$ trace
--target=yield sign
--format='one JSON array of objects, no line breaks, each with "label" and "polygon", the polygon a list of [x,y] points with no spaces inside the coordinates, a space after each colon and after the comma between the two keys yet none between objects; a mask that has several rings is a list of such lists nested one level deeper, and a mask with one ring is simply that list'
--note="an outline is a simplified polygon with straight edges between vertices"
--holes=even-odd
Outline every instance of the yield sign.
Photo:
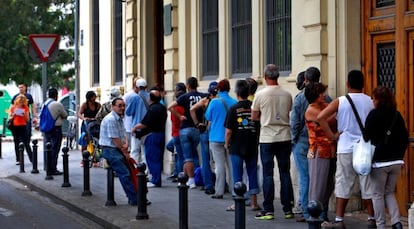
[{"label": "yield sign", "polygon": [[29,34],[29,39],[32,45],[42,61],[43,62],[47,62],[49,57],[50,56],[57,45],[59,40],[59,35],[55,34]]}]

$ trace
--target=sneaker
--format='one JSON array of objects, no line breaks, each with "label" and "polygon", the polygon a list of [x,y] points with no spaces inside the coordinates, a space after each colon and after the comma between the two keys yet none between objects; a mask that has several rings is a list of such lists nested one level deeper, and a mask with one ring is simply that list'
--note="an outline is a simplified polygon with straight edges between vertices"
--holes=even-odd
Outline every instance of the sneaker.
[{"label": "sneaker", "polygon": [[262,220],[273,220],[274,218],[274,214],[271,212],[266,212],[262,211],[262,212],[257,213],[255,217],[255,219]]},{"label": "sneaker", "polygon": [[147,188],[157,187],[156,186],[156,185],[151,182],[147,182]]},{"label": "sneaker", "polygon": [[295,214],[302,214],[302,208],[300,206],[296,206],[292,208],[292,212]]},{"label": "sneaker", "polygon": [[294,218],[294,214],[291,212],[285,212],[284,216],[285,214],[285,219],[293,219]]},{"label": "sneaker", "polygon": [[190,189],[195,189],[196,187],[196,185],[194,181],[193,182],[189,182],[189,181],[186,183],[187,187],[188,185]]},{"label": "sneaker", "polygon": [[333,222],[323,222],[321,225],[322,228],[329,229],[345,229],[346,227],[345,228],[345,223],[342,221],[337,221]]},{"label": "sneaker", "polygon": [[367,225],[368,228],[377,228],[376,224],[376,220],[374,219],[369,219]]}]

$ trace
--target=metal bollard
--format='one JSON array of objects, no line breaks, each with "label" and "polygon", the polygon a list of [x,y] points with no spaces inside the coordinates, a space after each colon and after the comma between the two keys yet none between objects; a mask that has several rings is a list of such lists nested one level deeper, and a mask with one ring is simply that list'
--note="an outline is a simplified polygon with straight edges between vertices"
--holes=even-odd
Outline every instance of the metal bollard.
[{"label": "metal bollard", "polygon": [[45,180],[52,180],[54,179],[51,173],[52,173],[51,169],[52,157],[52,144],[49,142],[47,142],[46,145],[46,150],[45,148],[44,152],[46,156],[46,175]]},{"label": "metal bollard", "polygon": [[246,192],[247,188],[245,184],[241,182],[236,182],[234,185],[234,190],[237,195],[233,198],[235,202],[235,228],[238,229],[245,229],[246,214],[245,209],[245,203],[246,197],[245,199],[244,195]]},{"label": "metal bollard", "polygon": [[5,137],[6,137],[6,125],[7,119],[5,116],[3,119],[3,128],[2,133],[0,137],[0,159],[2,159],[2,138]]},{"label": "metal bollard", "polygon": [[18,146],[19,154],[20,171],[20,173],[25,173],[24,166],[24,143],[22,142],[20,142]]},{"label": "metal bollard", "polygon": [[114,199],[114,172],[111,167],[108,167],[107,170],[107,200],[105,204],[105,206],[115,206],[117,205]]},{"label": "metal bollard", "polygon": [[137,176],[138,182],[137,199],[138,211],[136,217],[137,220],[145,219],[149,219],[149,215],[147,213],[147,200],[146,196],[147,190],[146,175],[145,173],[146,167],[145,163],[138,163],[137,167],[139,172],[138,172]]},{"label": "metal bollard", "polygon": [[189,187],[187,185],[188,177],[184,172],[180,172],[177,177],[179,182],[178,188],[179,190],[179,228],[182,229],[188,229],[188,189]]},{"label": "metal bollard", "polygon": [[36,174],[40,173],[39,172],[38,167],[38,141],[39,140],[35,139],[31,142],[33,143],[32,152],[32,160],[33,168],[31,172],[31,173]]},{"label": "metal bollard", "polygon": [[65,147],[62,148],[63,156],[62,154],[63,162],[63,176],[64,180],[62,186],[60,187],[71,187],[71,185],[69,181],[69,170],[68,161],[69,153],[68,155],[69,148],[65,146]]},{"label": "metal bollard", "polygon": [[84,180],[84,191],[82,192],[82,196],[91,196],[92,194],[92,192],[90,190],[90,169],[89,164],[90,160],[89,159],[89,155],[90,155],[88,151],[84,151],[82,154],[83,156]]},{"label": "metal bollard", "polygon": [[318,201],[314,200],[310,200],[308,204],[308,212],[310,216],[310,219],[307,220],[308,226],[309,229],[321,229],[321,225],[322,221],[319,217],[323,209],[322,204]]}]

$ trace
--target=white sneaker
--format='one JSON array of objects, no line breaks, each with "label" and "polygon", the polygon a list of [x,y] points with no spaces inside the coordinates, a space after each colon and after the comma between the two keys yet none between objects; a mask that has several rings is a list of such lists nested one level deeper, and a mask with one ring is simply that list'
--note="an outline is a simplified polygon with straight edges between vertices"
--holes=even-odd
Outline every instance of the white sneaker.
[{"label": "white sneaker", "polygon": [[147,188],[157,187],[156,186],[156,185],[150,182],[147,182]]},{"label": "white sneaker", "polygon": [[192,182],[189,181],[186,183],[187,187],[188,185],[190,189],[195,189],[196,187],[196,185],[194,181]]}]

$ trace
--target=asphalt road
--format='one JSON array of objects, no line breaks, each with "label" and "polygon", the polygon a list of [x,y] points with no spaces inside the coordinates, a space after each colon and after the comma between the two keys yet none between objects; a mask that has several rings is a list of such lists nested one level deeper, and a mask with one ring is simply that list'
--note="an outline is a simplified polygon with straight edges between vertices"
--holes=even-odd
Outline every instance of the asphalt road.
[{"label": "asphalt road", "polygon": [[12,229],[16,228],[21,229],[32,228],[43,228],[41,229],[54,228],[65,229],[102,228],[102,227],[59,204],[35,191],[31,190],[26,186],[12,180],[5,178],[0,178],[0,227],[4,229]]}]

